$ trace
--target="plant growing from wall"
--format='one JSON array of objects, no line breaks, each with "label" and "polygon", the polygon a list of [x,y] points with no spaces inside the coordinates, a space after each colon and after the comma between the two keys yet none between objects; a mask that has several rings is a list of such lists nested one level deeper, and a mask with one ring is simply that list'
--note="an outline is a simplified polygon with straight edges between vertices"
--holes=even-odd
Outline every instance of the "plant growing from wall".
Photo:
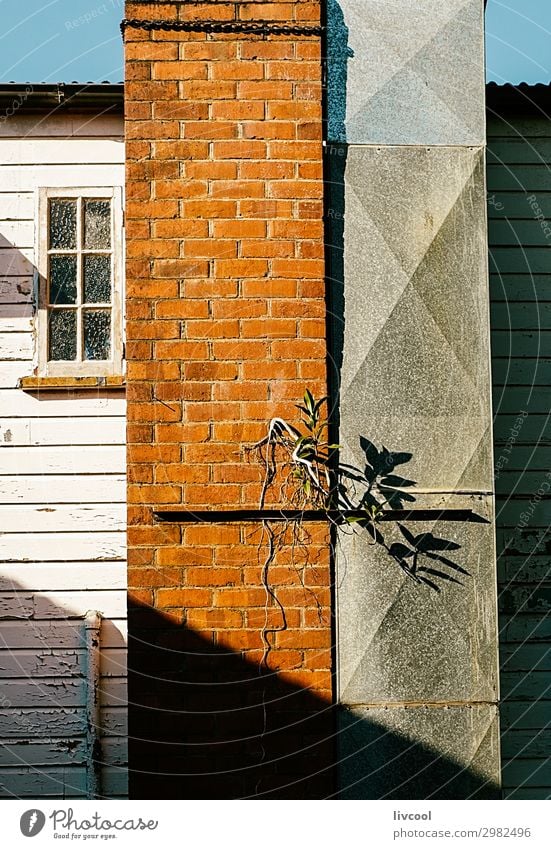
[{"label": "plant growing from wall", "polygon": [[340,532],[366,531],[372,538],[373,544],[381,546],[396,565],[412,580],[439,592],[438,580],[460,584],[457,574],[468,575],[467,570],[446,556],[461,547],[458,543],[436,537],[430,531],[414,535],[402,521],[393,522],[400,534],[400,541],[388,543],[381,525],[417,499],[408,490],[416,484],[395,471],[412,459],[409,452],[391,452],[383,445],[380,450],[366,437],[360,437],[360,445],[365,456],[364,469],[338,461],[339,446],[328,441],[329,423],[322,413],[328,398],[317,399],[306,389],[302,404],[296,405],[301,414],[301,430],[280,417],[271,420],[264,438],[245,450],[262,465],[263,479],[259,507],[265,508],[268,495],[272,492],[283,510],[297,511],[284,522],[263,521],[263,528],[268,540],[268,552],[264,562],[262,579],[266,592],[266,610],[271,599],[281,609],[282,625],[276,629],[265,628],[263,632],[264,652],[262,664],[266,668],[270,645],[267,634],[286,629],[285,611],[269,581],[269,569],[292,524],[293,545],[300,545],[303,538],[304,512],[313,510],[326,519]]}]

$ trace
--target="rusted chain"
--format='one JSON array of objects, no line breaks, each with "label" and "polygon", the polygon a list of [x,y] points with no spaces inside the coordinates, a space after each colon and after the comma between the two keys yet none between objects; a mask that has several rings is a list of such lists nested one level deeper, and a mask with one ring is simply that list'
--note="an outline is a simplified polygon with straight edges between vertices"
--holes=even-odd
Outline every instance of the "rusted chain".
[{"label": "rusted chain", "polygon": [[320,36],[326,28],[322,26],[317,26],[294,24],[284,24],[264,22],[228,21],[181,21],[159,20],[124,19],[120,25],[123,36],[127,28],[132,28],[150,31],[171,31],[221,33],[241,33],[257,35],[285,35],[308,36]]}]

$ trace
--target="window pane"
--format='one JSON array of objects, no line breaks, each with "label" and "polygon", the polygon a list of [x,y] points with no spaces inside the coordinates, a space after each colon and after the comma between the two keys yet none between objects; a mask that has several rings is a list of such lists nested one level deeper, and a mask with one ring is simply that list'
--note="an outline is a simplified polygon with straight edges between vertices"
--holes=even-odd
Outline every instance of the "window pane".
[{"label": "window pane", "polygon": [[76,332],[76,311],[68,310],[55,310],[49,312],[49,360],[75,360],[77,351]]},{"label": "window pane", "polygon": [[110,311],[86,311],[83,313],[84,333],[84,358],[87,360],[105,360],[110,358],[111,347],[110,330]]},{"label": "window pane", "polygon": [[83,301],[86,303],[109,303],[111,299],[111,256],[99,255],[84,255],[84,294]]},{"label": "window pane", "polygon": [[77,246],[77,211],[76,200],[50,200],[49,248],[54,249],[75,249]]},{"label": "window pane", "polygon": [[76,273],[77,269],[76,256],[72,255],[50,256],[49,286],[50,292],[50,304],[72,304],[76,303],[77,292]]},{"label": "window pane", "polygon": [[85,200],[84,205],[84,247],[87,249],[109,249],[111,245],[111,203],[107,200]]}]

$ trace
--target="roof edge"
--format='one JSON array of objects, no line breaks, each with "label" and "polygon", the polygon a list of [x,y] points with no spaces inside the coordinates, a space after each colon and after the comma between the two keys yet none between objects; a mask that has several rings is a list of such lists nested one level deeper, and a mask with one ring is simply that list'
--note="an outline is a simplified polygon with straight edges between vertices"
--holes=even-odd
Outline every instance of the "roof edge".
[{"label": "roof edge", "polygon": [[94,111],[124,114],[124,83],[22,83],[2,82],[0,86],[0,116],[8,119],[18,113]]}]

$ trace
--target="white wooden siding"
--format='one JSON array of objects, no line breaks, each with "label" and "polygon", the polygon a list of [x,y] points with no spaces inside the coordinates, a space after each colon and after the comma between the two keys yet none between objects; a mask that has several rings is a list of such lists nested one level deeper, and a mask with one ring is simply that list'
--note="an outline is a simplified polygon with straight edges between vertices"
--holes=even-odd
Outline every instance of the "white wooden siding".
[{"label": "white wooden siding", "polygon": [[86,789],[85,733],[85,696],[86,674],[84,615],[89,609],[102,612],[100,700],[101,704],[102,794],[111,797],[127,795],[125,487],[125,404],[121,393],[101,391],[62,392],[31,394],[16,388],[19,378],[31,374],[35,355],[34,305],[37,232],[35,219],[37,191],[43,187],[123,186],[124,182],[124,154],[121,119],[114,117],[49,117],[42,121],[21,116],[0,126],[0,744],[0,797],[83,797]]}]

